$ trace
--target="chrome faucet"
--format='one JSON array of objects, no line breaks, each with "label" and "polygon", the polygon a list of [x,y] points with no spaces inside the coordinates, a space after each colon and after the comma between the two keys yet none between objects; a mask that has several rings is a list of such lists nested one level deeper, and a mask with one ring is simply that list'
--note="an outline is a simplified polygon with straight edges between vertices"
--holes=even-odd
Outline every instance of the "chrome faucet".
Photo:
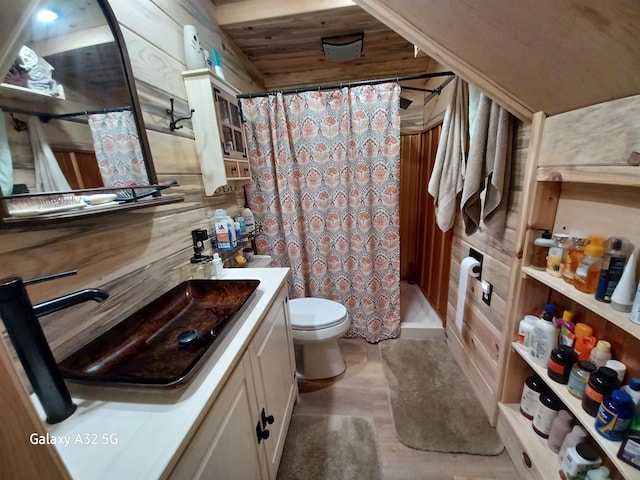
[{"label": "chrome faucet", "polygon": [[50,276],[24,281],[19,277],[11,277],[0,280],[0,314],[12,343],[46,415],[46,421],[51,424],[60,422],[67,418],[75,411],[76,407],[71,398],[37,317],[58,311],[89,300],[103,301],[110,295],[101,289],[86,289],[34,305],[31,302],[25,287],[31,284],[63,277],[77,273],[76,270]]}]

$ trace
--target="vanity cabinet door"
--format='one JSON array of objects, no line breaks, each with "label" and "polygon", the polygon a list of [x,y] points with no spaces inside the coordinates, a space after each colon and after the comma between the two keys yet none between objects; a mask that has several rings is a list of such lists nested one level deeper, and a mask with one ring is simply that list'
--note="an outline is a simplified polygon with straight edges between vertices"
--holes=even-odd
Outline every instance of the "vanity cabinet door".
[{"label": "vanity cabinet door", "polygon": [[253,382],[251,376],[251,366],[246,354],[236,367],[210,409],[202,421],[186,449],[171,474],[170,478],[188,480],[203,479],[244,480],[248,479],[267,480],[264,462],[264,451],[258,444],[256,434],[257,407]]},{"label": "vanity cabinet door", "polygon": [[297,398],[297,383],[295,377],[295,367],[286,288],[282,288],[253,339],[250,349],[253,372],[260,414],[264,408],[265,427],[270,430],[269,438],[263,442],[265,450],[270,480],[275,480],[283,449],[294,404]]}]

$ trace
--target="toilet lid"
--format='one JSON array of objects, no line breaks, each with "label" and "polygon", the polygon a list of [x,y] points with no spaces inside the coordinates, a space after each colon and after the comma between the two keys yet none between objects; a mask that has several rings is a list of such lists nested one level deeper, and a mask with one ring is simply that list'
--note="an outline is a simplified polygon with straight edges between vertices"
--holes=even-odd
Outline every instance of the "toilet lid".
[{"label": "toilet lid", "polygon": [[320,298],[299,298],[290,300],[289,305],[291,316],[291,324],[293,329],[307,331],[328,328],[339,324],[344,320],[347,315],[346,308],[338,302]]}]

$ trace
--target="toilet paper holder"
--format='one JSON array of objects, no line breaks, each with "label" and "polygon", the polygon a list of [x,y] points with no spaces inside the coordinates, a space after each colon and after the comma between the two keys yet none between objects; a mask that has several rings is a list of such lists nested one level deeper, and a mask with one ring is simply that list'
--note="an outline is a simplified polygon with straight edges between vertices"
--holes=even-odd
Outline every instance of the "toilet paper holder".
[{"label": "toilet paper holder", "polygon": [[478,275],[477,280],[481,281],[482,277],[482,276],[483,254],[476,250],[472,248],[469,249],[469,255],[467,256],[474,258],[481,264],[473,269],[474,273],[478,273]]}]

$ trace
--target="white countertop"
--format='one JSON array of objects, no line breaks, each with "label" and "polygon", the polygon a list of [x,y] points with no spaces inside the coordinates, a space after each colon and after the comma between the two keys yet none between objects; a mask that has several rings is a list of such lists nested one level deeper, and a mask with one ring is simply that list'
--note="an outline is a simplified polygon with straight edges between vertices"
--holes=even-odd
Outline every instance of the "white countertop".
[{"label": "white countertop", "polygon": [[[167,475],[226,379],[241,356],[279,289],[287,280],[288,268],[239,268],[225,270],[224,279],[258,279],[260,284],[241,317],[188,385],[184,389],[146,391],[117,388],[79,387],[68,384],[78,410],[70,417],[57,425],[45,425],[50,436],[46,441],[50,443],[62,441],[55,446],[74,480],[92,479],[155,479]],[[41,411],[38,401],[34,399],[37,409]]]}]

